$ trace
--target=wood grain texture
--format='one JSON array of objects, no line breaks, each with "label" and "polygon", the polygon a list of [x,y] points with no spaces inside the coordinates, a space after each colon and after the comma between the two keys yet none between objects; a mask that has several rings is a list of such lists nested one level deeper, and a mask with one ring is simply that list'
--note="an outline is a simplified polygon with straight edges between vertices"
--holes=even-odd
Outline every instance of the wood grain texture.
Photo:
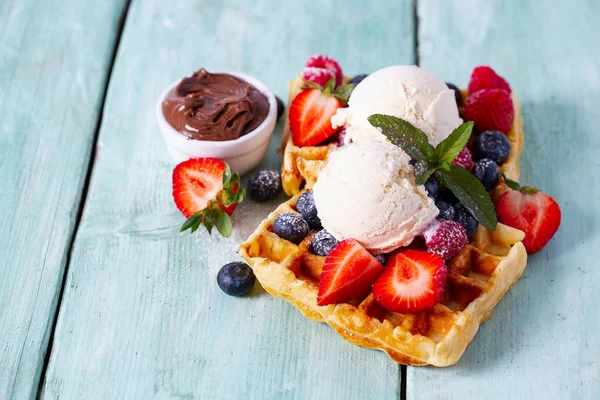
[{"label": "wood grain texture", "polygon": [[0,279],[0,398],[20,399],[35,396],[37,390],[55,314],[69,247],[86,175],[118,23],[123,1],[104,1],[85,5],[77,0],[35,2],[9,0],[0,2],[0,123]]},{"label": "wood grain texture", "polygon": [[[369,72],[386,64],[413,62],[413,6],[411,1],[384,2],[336,1],[324,2],[317,7],[314,1],[148,1],[134,1],[128,16],[108,94],[99,141],[99,148],[83,218],[77,235],[55,335],[54,346],[42,394],[43,398],[119,399],[162,398],[208,399],[229,398],[273,399],[396,399],[400,390],[400,368],[382,353],[351,346],[325,325],[309,321],[286,302],[270,297],[258,286],[248,298],[231,298],[220,292],[215,281],[217,270],[225,263],[238,259],[236,248],[284,197],[262,206],[250,201],[240,206],[234,215],[235,230],[231,241],[198,231],[194,236],[176,233],[183,219],[173,205],[170,193],[172,162],[168,156],[155,121],[154,108],[158,94],[169,83],[203,66],[210,70],[239,70],[258,77],[285,100],[288,80],[297,74],[308,56],[316,52],[329,53],[347,67],[346,74]],[[279,169],[282,157],[275,153],[283,123],[278,124],[265,165]]]},{"label": "wood grain texture", "polygon": [[489,1],[485,0],[455,1],[436,0],[418,2],[420,58],[422,66],[463,87],[467,84],[472,67],[483,64],[492,66],[507,79],[523,104],[525,149],[521,159],[521,181],[544,189],[560,203],[562,210],[562,227],[544,251],[530,257],[526,272],[496,308],[491,318],[483,325],[459,364],[449,369],[407,368],[407,398],[432,399],[505,398],[518,399],[600,399],[599,364],[600,354],[598,294],[600,290],[600,271],[595,262],[600,244],[598,199],[600,195],[599,161],[600,143],[600,54],[598,46],[600,33],[597,17],[600,13],[600,3],[588,1]]}]

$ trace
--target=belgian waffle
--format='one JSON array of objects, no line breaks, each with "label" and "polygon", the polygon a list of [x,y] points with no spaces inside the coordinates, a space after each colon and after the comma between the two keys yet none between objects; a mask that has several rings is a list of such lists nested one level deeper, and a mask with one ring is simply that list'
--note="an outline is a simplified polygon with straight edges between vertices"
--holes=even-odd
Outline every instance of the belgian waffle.
[{"label": "belgian waffle", "polygon": [[[476,333],[480,324],[491,315],[493,308],[521,275],[526,265],[527,255],[522,242],[525,233],[501,224],[492,232],[480,226],[474,238],[461,252],[448,262],[448,272],[442,300],[434,308],[413,314],[404,314],[389,312],[379,305],[371,294],[360,302],[334,304],[322,307],[317,305],[318,285],[325,259],[310,252],[312,232],[298,245],[278,237],[272,230],[274,220],[279,213],[296,212],[295,205],[300,192],[313,186],[331,151],[335,150],[335,145],[317,146],[299,148],[294,145],[290,138],[283,138],[286,142],[283,170],[283,182],[286,193],[295,195],[272,212],[240,248],[239,253],[252,267],[262,286],[273,295],[287,300],[310,319],[327,323],[349,342],[361,346],[385,351],[396,362],[412,365],[450,366],[458,361]],[[511,155],[501,170],[511,179],[518,179],[518,158],[522,148],[522,127],[519,103],[514,95],[515,119],[508,135],[512,145]],[[290,98],[299,92],[301,81],[297,80],[290,84]],[[495,190],[494,198],[507,189],[502,181]]]}]

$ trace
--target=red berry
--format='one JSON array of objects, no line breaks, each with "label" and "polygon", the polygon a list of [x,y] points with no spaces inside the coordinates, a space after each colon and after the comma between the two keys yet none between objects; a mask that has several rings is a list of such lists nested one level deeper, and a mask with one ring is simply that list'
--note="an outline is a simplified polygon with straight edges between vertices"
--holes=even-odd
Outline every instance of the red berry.
[{"label": "red berry", "polygon": [[317,301],[318,305],[322,306],[330,304],[346,302],[352,300],[361,299],[367,296],[371,290],[372,284],[382,271],[383,267],[375,258],[354,239],[348,239],[339,243],[329,254],[326,259],[319,285],[319,291]]},{"label": "red berry", "polygon": [[445,262],[441,257],[433,253],[409,249],[401,249],[392,254],[387,263],[384,271],[373,286],[373,291],[376,301],[389,311],[403,313],[415,313],[432,307],[439,302],[443,291],[443,285],[446,279],[447,269]]},{"label": "red berry", "polygon": [[473,165],[473,162],[471,153],[467,147],[464,147],[461,151],[453,161],[452,164],[458,165],[461,166],[467,170],[470,171]]},{"label": "red berry", "polygon": [[332,127],[330,119],[343,104],[337,99],[323,93],[317,89],[309,89],[301,92],[294,98],[289,108],[289,124],[293,142],[298,146],[311,146],[319,144],[335,134],[336,130]]},{"label": "red berry", "polygon": [[335,76],[332,72],[324,68],[310,67],[306,67],[302,72],[302,77],[306,80],[313,82],[323,87],[324,87],[331,78]]},{"label": "red berry", "polygon": [[521,230],[526,234],[523,243],[529,255],[541,250],[550,240],[559,228],[561,220],[561,213],[560,208],[556,201],[547,195],[529,188],[525,188],[520,191],[514,190],[510,190],[503,194],[499,199],[496,206],[499,222],[517,229]]},{"label": "red berry", "polygon": [[489,130],[497,130],[506,134],[511,128],[514,117],[514,112],[513,103],[509,93],[502,89],[483,89],[472,94],[466,99],[464,115],[465,120],[469,120],[474,121],[475,127],[481,132]]},{"label": "red berry", "polygon": [[435,219],[422,234],[425,240],[425,244],[429,252],[437,254],[446,260],[450,259],[460,252],[468,244],[468,237],[465,229],[459,222],[444,220],[439,220]]},{"label": "red berry", "polygon": [[503,89],[511,93],[511,88],[504,78],[496,74],[496,72],[491,68],[487,66],[478,66],[473,71],[468,86],[469,93],[474,93],[483,89],[490,89],[494,88]]},{"label": "red berry", "polygon": [[344,78],[342,70],[339,64],[333,58],[323,55],[318,54],[310,57],[309,58],[304,66],[307,67],[324,68],[332,73],[336,80],[336,88],[340,86]]}]

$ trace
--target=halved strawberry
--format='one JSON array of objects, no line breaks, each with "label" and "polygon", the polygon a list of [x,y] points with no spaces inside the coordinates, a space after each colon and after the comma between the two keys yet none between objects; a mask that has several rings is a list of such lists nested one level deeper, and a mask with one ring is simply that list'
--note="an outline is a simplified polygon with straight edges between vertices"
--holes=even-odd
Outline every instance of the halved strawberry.
[{"label": "halved strawberry", "polygon": [[509,190],[500,197],[496,205],[498,218],[499,222],[517,229],[521,230],[526,234],[523,242],[528,254],[533,254],[541,250],[550,240],[559,228],[561,220],[561,213],[560,208],[556,201],[549,196],[529,187],[523,187],[518,190]]},{"label": "halved strawberry", "polygon": [[434,306],[440,300],[443,290],[443,286],[447,272],[446,264],[442,258],[436,254],[410,249],[401,249],[392,254],[387,263],[384,271],[373,286],[373,291],[376,301],[389,311],[403,313],[415,313]]},{"label": "halved strawberry", "polygon": [[229,236],[231,232],[231,222],[229,218],[237,206],[245,198],[245,189],[238,192],[240,178],[237,173],[232,173],[227,164],[217,159],[209,158],[193,158],[178,164],[173,171],[172,180],[173,198],[177,207],[187,219],[181,230],[191,229],[193,233],[202,222],[210,232],[213,226],[216,226],[223,236]]},{"label": "halved strawberry", "polygon": [[361,299],[367,296],[371,290],[371,286],[383,270],[383,266],[365,249],[355,239],[346,239],[338,244],[329,254],[326,260],[321,277],[317,302],[321,307],[330,304],[346,302],[352,300]]},{"label": "halved strawberry", "polygon": [[309,146],[316,145],[326,140],[333,135],[337,131],[332,127],[330,119],[335,114],[337,109],[342,107],[341,101],[329,94],[327,89],[324,91],[317,89],[309,89],[301,92],[294,98],[289,108],[289,119],[290,129],[293,141],[298,146]]}]

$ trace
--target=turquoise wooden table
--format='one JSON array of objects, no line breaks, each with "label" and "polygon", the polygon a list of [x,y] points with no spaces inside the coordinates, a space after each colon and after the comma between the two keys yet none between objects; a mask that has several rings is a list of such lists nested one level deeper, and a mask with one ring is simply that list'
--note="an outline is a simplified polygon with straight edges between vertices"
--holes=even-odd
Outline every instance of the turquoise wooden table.
[{"label": "turquoise wooden table", "polygon": [[[310,1],[242,0],[216,1],[110,0],[85,2],[77,0],[1,0],[0,13],[0,239],[0,399],[236,399],[499,399],[600,399],[600,314],[599,310],[600,188],[600,3],[595,1],[494,1],[480,0]],[[245,71],[261,80],[286,99],[286,83],[316,51],[335,56],[350,74],[369,72],[390,64],[418,64],[463,88],[474,65],[489,64],[506,77],[524,105],[525,151],[521,159],[522,181],[541,187],[559,201],[564,215],[561,229],[544,251],[531,257],[524,275],[496,308],[458,364],[447,369],[400,367],[381,353],[349,345],[327,326],[310,322],[284,301],[272,298],[257,285],[248,298],[225,297],[214,282],[220,266],[237,258],[236,247],[284,197],[262,206],[247,200],[234,215],[234,234],[229,240],[217,236],[177,234],[182,218],[172,203],[169,178],[173,167],[155,122],[154,109],[157,96],[168,83],[199,68]],[[279,124],[263,167],[279,168],[282,158],[276,153],[283,125]]]}]

